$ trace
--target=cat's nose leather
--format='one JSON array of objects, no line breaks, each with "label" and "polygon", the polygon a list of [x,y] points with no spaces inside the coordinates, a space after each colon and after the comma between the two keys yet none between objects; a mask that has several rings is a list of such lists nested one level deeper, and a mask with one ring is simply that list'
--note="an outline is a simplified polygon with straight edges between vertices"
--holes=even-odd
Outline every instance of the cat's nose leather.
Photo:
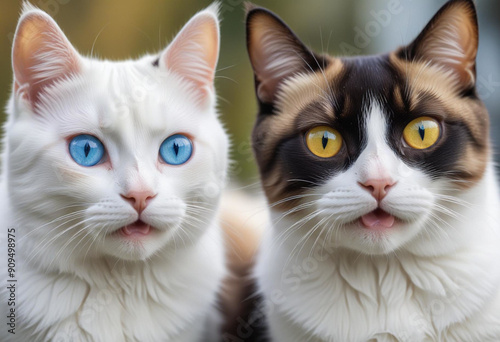
[{"label": "cat's nose leather", "polygon": [[149,191],[131,191],[124,195],[121,195],[126,201],[130,203],[139,214],[141,214],[144,209],[146,208],[149,203],[151,199],[152,199],[157,195]]},{"label": "cat's nose leather", "polygon": [[389,178],[383,178],[381,179],[368,179],[367,181],[358,183],[368,191],[369,191],[376,200],[380,202],[387,194],[391,187],[396,183]]}]

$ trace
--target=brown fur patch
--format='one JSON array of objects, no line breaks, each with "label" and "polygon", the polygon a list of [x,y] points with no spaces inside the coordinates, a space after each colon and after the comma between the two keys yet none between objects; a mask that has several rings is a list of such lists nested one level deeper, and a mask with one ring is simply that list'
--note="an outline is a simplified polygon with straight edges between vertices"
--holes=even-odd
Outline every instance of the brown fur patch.
[{"label": "brown fur patch", "polygon": [[[226,257],[229,274],[224,280],[222,291],[219,297],[220,306],[223,316],[222,334],[225,340],[235,340],[248,342],[253,341],[262,341],[258,338],[263,334],[262,322],[252,322],[252,317],[259,302],[256,293],[256,285],[252,274],[256,255],[262,239],[262,235],[267,224],[267,219],[264,199],[254,198],[238,192],[232,192],[223,194],[220,211],[220,222],[225,235]],[[241,336],[241,331],[245,331],[245,336]],[[254,330],[248,332],[249,327]]]},{"label": "brown fur patch", "polygon": [[426,100],[421,94],[430,93],[436,96],[446,111],[446,115],[442,120],[452,123],[460,123],[466,126],[470,134],[471,141],[457,141],[456,144],[465,144],[465,151],[457,164],[457,170],[450,177],[465,181],[460,183],[462,188],[469,188],[482,178],[490,155],[489,128],[489,114],[483,103],[475,97],[465,96],[460,96],[460,87],[447,71],[437,66],[422,62],[409,62],[398,58],[396,53],[392,53],[389,60],[399,72],[407,78],[406,94],[409,96],[410,110],[414,110],[421,102]]},{"label": "brown fur patch", "polygon": [[[266,170],[265,175],[262,180],[264,189],[269,199],[271,204],[282,210],[287,210],[293,207],[296,202],[285,198],[295,196],[298,192],[285,194],[284,190],[287,186],[288,178],[282,176],[283,169],[279,163],[273,164],[273,157],[280,140],[287,136],[319,124],[329,125],[335,117],[329,102],[335,100],[331,87],[331,82],[341,74],[343,69],[343,62],[339,59],[330,58],[330,64],[324,72],[318,71],[314,73],[302,74],[287,80],[281,87],[277,97],[276,110],[277,115],[270,115],[262,118],[253,136],[253,144],[256,156],[261,168]],[[313,102],[319,99],[321,100],[323,110],[311,111],[309,117],[297,124],[297,116]]]}]

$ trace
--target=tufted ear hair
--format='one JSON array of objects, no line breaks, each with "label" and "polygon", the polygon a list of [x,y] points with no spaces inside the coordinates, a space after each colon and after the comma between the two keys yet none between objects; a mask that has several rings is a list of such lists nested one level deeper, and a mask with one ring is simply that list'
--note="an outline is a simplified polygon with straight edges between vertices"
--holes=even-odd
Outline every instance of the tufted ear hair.
[{"label": "tufted ear hair", "polygon": [[68,40],[54,20],[46,13],[25,2],[22,14],[17,27],[13,42],[12,57],[12,64],[14,73],[15,91],[19,91],[22,97],[29,101],[35,110],[44,90],[59,80],[66,78],[78,73],[81,67],[80,56]]},{"label": "tufted ear hair", "polygon": [[218,17],[219,3],[214,3],[206,9],[198,13],[193,17],[188,22],[169,45],[161,54],[159,62],[160,68],[165,68],[177,74],[192,83],[202,100],[215,91],[213,85],[216,67],[218,59],[220,42],[219,33],[219,24]]},{"label": "tufted ear hair", "polygon": [[439,12],[435,15],[416,39],[408,46],[401,49],[399,56],[408,60],[423,61],[439,66],[450,73],[450,76],[455,78],[462,88],[470,88],[475,86],[476,80],[476,58],[478,50],[478,21],[475,6],[472,0],[451,0],[441,8]]},{"label": "tufted ear hair", "polygon": [[247,2],[246,30],[247,34],[247,46],[248,52],[255,76],[256,88],[257,97],[261,103],[272,103],[275,99],[280,86],[286,79],[300,73],[313,72],[324,66],[324,61],[322,57],[314,54],[310,49],[305,46],[295,34],[280,18],[270,11],[266,9],[255,6]]}]

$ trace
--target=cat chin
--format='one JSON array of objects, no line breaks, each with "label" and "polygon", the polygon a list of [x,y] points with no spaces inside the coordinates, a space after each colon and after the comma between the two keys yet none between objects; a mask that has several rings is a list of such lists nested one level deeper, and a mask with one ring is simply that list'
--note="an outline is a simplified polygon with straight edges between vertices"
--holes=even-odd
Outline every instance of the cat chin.
[{"label": "cat chin", "polygon": [[[417,249],[422,251],[422,255],[428,254],[425,246],[419,246],[418,238],[428,235],[425,231],[428,216],[424,215],[418,220],[409,221],[396,217],[393,227],[387,228],[378,227],[369,229],[364,226],[359,217],[341,222],[337,221],[326,213],[303,225],[294,232],[289,232],[291,227],[296,227],[294,218],[283,218],[279,211],[272,211],[272,219],[276,221],[280,220],[275,226],[277,233],[276,240],[278,244],[286,243],[295,252],[302,251],[306,253],[315,252],[333,254],[340,250],[348,250],[365,255],[375,256],[396,254],[407,249],[411,253]],[[318,222],[328,222],[323,224],[323,229],[318,228]]]},{"label": "cat chin", "polygon": [[407,241],[411,239],[410,234],[411,229],[407,229],[409,225],[400,222],[390,229],[380,230],[370,230],[363,227],[358,223],[351,226],[347,226],[335,234],[336,241],[330,241],[330,245],[334,248],[344,248],[368,255],[385,255],[394,253],[403,247]]},{"label": "cat chin", "polygon": [[104,254],[123,260],[134,261],[142,261],[149,258],[166,246],[171,239],[169,234],[167,232],[152,228],[149,234],[141,236],[125,236],[118,231],[116,231],[111,234],[107,235],[104,245]]},{"label": "cat chin", "polygon": [[381,227],[368,228],[364,226],[360,218],[350,223],[343,224],[341,228],[337,228],[331,233],[326,233],[330,238],[322,243],[322,248],[326,250],[347,249],[367,255],[390,255],[406,249],[406,247],[411,246],[416,236],[419,236],[424,226],[423,221],[411,222],[406,222],[396,217],[393,226],[389,228]]}]

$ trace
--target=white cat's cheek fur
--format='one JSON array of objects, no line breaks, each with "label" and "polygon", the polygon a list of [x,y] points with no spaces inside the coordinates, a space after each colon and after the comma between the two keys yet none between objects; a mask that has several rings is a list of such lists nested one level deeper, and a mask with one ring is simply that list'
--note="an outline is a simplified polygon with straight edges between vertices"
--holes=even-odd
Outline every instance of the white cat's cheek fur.
[{"label": "white cat's cheek fur", "polygon": [[99,201],[87,209],[85,213],[86,215],[85,220],[89,226],[95,227],[93,230],[93,234],[99,236],[110,234],[117,229],[126,225],[132,223],[138,219],[138,215],[136,211],[132,209],[132,207],[119,198],[106,198]]},{"label": "white cat's cheek fur", "polygon": [[142,220],[151,225],[162,232],[172,235],[174,230],[179,226],[186,216],[186,204],[181,200],[177,198],[157,198],[142,214]]}]

